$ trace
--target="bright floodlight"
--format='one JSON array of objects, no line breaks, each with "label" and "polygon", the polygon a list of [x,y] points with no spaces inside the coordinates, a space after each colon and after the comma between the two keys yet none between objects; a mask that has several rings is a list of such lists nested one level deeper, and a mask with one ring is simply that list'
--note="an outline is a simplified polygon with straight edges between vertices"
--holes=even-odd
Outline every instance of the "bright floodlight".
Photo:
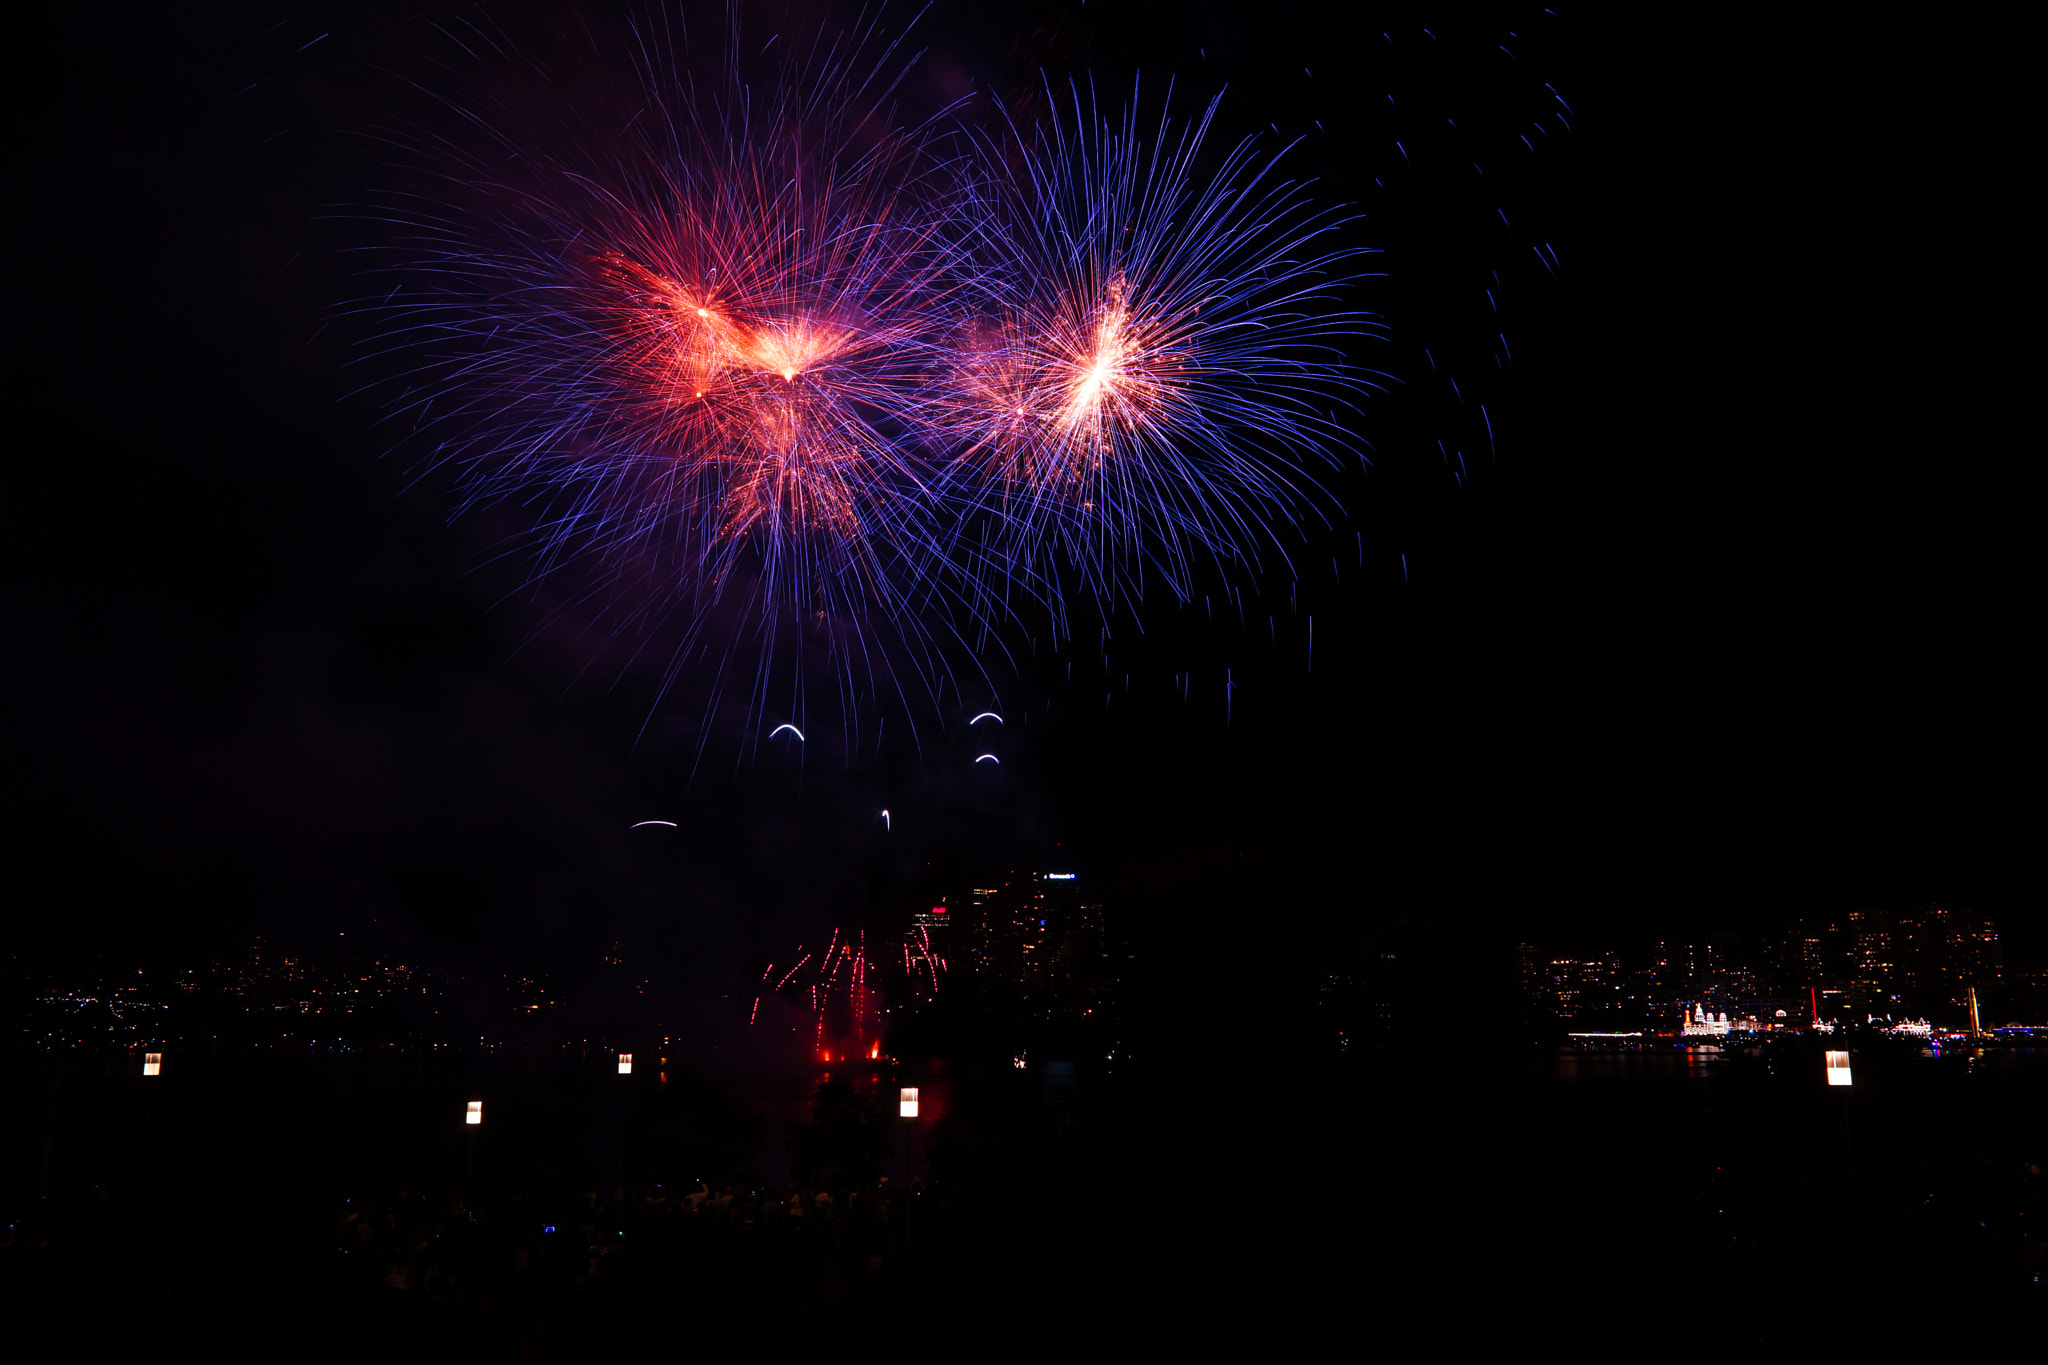
[{"label": "bright floodlight", "polygon": [[149,1052],[145,1054],[142,1074],[146,1077],[161,1075],[162,1054],[158,1052]]},{"label": "bright floodlight", "polygon": [[631,1074],[632,1068],[632,1053],[619,1053],[618,1058],[618,1074],[623,1075]]},{"label": "bright floodlight", "polygon": [[465,1121],[468,1126],[476,1126],[481,1124],[482,1114],[482,1101],[478,1100],[468,1101]]},{"label": "bright floodlight", "polygon": [[899,1116],[904,1118],[917,1119],[919,1106],[917,1087],[900,1087]]},{"label": "bright floodlight", "polygon": [[1825,1053],[1827,1081],[1830,1086],[1848,1086],[1852,1084],[1849,1052],[1845,1051],[1836,1051],[1830,1050]]}]

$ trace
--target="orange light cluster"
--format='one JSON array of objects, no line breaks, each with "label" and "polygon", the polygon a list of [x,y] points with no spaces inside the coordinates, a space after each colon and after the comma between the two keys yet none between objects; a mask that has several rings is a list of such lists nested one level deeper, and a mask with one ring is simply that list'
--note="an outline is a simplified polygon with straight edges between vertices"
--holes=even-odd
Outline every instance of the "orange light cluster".
[{"label": "orange light cluster", "polygon": [[766,315],[613,253],[595,263],[616,290],[610,310],[628,390],[640,394],[639,417],[652,438],[648,445],[673,461],[679,477],[709,479],[720,489],[714,538],[730,543],[758,529],[778,535],[820,531],[848,537],[859,534],[857,468],[877,443],[856,410],[857,385],[843,364],[865,348],[856,330],[799,314]]},{"label": "orange light cluster", "polygon": [[1034,500],[1049,498],[1088,510],[1093,507],[1097,484],[1120,441],[1158,423],[1176,405],[1175,383],[1184,363],[1175,348],[1163,343],[1168,329],[1144,319],[1132,303],[1126,280],[1115,276],[1090,296],[1080,293],[1048,299],[1037,315],[971,333],[965,344],[961,378],[945,420],[959,430],[972,459],[1015,494]]}]

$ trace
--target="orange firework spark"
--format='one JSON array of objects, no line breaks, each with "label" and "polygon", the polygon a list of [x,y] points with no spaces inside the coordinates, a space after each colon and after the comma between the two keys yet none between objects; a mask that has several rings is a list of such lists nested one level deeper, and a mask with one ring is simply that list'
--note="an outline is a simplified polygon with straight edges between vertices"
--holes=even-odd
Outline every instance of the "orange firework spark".
[{"label": "orange firework spark", "polygon": [[778,536],[823,532],[849,541],[861,533],[858,483],[863,464],[889,460],[889,452],[852,405],[862,390],[847,384],[867,352],[888,339],[800,314],[749,319],[708,288],[688,286],[612,252],[596,262],[603,273],[617,282],[622,296],[613,313],[622,339],[620,362],[646,397],[644,415],[651,445],[669,455],[683,478],[711,477],[721,490],[715,540],[731,542],[759,529]]}]

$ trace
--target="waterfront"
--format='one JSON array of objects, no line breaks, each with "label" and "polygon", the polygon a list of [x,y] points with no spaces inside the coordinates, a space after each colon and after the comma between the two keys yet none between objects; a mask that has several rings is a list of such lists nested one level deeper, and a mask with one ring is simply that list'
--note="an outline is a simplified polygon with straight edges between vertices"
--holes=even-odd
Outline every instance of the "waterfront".
[{"label": "waterfront", "polygon": [[[9,1291],[99,1302],[117,1287],[115,1317],[141,1322],[230,1309],[253,1320],[340,1295],[366,1332],[398,1315],[417,1330],[515,1341],[537,1321],[605,1340],[683,1318],[711,1337],[822,1324],[972,1316],[1017,1301],[1056,1305],[1068,1321],[1149,1304],[1239,1325],[1269,1314],[1305,1324],[1341,1305],[1375,1316],[1389,1340],[1424,1333],[1450,1305],[1477,1295],[1506,1315],[1596,1287],[1627,1317],[1678,1286],[1739,1284],[1708,1333],[1731,1344],[1806,1341],[1778,1323],[1799,1297],[1827,1292],[1901,1331],[1921,1323],[1925,1284],[1966,1282],[1989,1305],[2041,1303],[2043,1054],[2019,1049],[1934,1058],[1904,1047],[1861,1051],[1853,1096],[1762,1056],[1456,1048],[1370,1052],[1338,1066],[1236,1056],[1050,1086],[1040,1068],[922,1073],[917,1224],[904,1222],[900,1145],[878,1152],[864,1186],[840,1186],[828,1211],[789,1158],[823,1072],[710,1084],[607,1075],[585,1062],[492,1055],[172,1056],[154,1082],[72,1057],[46,1134],[13,1105],[8,1169],[25,1175],[50,1141],[49,1188],[10,1190]],[[52,1076],[17,1052],[7,1087],[14,1096],[48,1095]],[[459,1122],[464,1095],[488,1096],[475,1134]],[[434,1249],[458,1232],[473,1252],[453,1263]],[[862,1073],[884,1098],[908,1070]],[[706,1258],[725,1267],[709,1278],[677,1277]],[[627,1199],[615,1197],[623,1135]],[[377,1266],[342,1265],[374,1249]]]}]

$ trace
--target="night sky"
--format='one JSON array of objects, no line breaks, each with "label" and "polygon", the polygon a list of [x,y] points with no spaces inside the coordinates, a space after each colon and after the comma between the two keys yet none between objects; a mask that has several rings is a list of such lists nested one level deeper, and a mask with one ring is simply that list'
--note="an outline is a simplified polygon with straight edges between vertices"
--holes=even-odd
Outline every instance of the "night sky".
[{"label": "night sky", "polygon": [[[571,627],[543,630],[517,563],[487,562],[491,518],[449,522],[450,488],[393,448],[338,306],[359,292],[348,254],[374,230],[346,212],[383,173],[357,129],[402,96],[392,72],[432,84],[449,49],[407,5],[234,4],[110,19],[76,10],[21,47],[47,80],[17,125],[14,478],[8,504],[16,920],[25,952],[173,961],[231,948],[253,933],[312,948],[351,935],[464,964],[579,971],[617,940],[677,990],[723,989],[789,943],[839,923],[887,933],[921,899],[1005,858],[1076,867],[1129,922],[1226,946],[1251,937],[1314,959],[1376,924],[1415,913],[1486,912],[1559,936],[1765,929],[1792,915],[1937,898],[1992,913],[2022,952],[2040,919],[2033,669],[2020,471],[2038,440],[2010,421],[2020,354],[2004,336],[2018,193],[1991,132],[2016,118],[2018,85],[1960,63],[1958,35],[1873,35],[1637,14],[1618,26],[1561,8],[1159,5],[938,5],[918,26],[931,50],[910,97],[1092,72],[1107,91],[1176,76],[1188,101],[1228,85],[1222,128],[1304,137],[1297,171],[1361,213],[1389,338],[1358,358],[1399,378],[1361,420],[1372,467],[1330,481],[1346,513],[1305,539],[1296,618],[1277,579],[1260,609],[1158,610],[1144,635],[1119,628],[1108,678],[1092,641],[1002,678],[1002,772],[972,771],[960,698],[878,757],[714,742],[699,763],[690,683],[670,694]],[[1549,83],[1571,104],[1571,131],[1520,149]],[[538,44],[558,16],[542,5],[495,9],[508,31]]]}]

